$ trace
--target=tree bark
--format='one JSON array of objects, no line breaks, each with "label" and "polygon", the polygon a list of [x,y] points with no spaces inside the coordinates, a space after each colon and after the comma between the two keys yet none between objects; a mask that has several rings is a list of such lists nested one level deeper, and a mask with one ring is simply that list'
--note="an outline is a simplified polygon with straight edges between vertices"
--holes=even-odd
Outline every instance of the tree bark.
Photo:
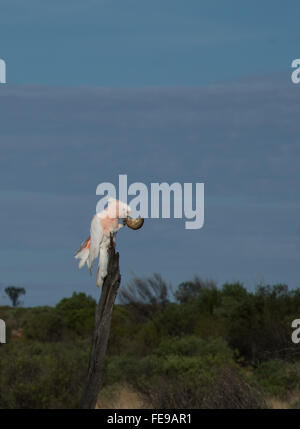
[{"label": "tree bark", "polygon": [[81,399],[80,406],[81,409],[94,409],[96,405],[98,396],[102,383],[105,355],[106,353],[110,330],[113,307],[119,287],[121,279],[119,264],[119,253],[115,252],[113,241],[111,236],[109,252],[108,273],[106,278],[105,278],[100,299],[96,307],[95,316],[95,322],[89,364],[88,372]]}]

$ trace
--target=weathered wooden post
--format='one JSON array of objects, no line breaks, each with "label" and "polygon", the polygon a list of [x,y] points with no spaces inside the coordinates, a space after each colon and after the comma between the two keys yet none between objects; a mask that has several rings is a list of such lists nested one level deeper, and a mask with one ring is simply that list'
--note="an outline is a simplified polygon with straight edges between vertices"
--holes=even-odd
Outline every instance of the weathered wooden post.
[{"label": "weathered wooden post", "polygon": [[94,409],[96,405],[98,396],[102,383],[104,364],[110,330],[113,308],[119,287],[121,279],[119,264],[119,253],[116,253],[111,235],[109,251],[108,273],[104,281],[100,299],[96,307],[95,316],[95,322],[91,350],[90,355],[88,372],[81,399],[80,408],[85,409]]}]

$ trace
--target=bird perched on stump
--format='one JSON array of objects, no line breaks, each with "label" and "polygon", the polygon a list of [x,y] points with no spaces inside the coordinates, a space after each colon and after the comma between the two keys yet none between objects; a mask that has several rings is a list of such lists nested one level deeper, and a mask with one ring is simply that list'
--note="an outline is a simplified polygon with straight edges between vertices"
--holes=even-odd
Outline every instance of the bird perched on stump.
[{"label": "bird perched on stump", "polygon": [[101,287],[107,274],[108,260],[108,250],[110,243],[110,235],[112,234],[114,243],[116,234],[124,225],[127,222],[123,221],[120,225],[119,219],[126,219],[131,211],[129,206],[113,198],[108,198],[108,204],[106,208],[100,212],[95,214],[91,222],[90,235],[82,244],[79,250],[75,254],[75,259],[80,259],[79,268],[81,268],[86,264],[87,264],[91,274],[94,261],[99,257],[96,285]]},{"label": "bird perched on stump", "polygon": [[[86,264],[87,264],[91,274],[94,261],[99,257],[96,285],[102,287],[105,278],[107,274],[108,264],[108,251],[110,244],[110,236],[112,235],[114,245],[115,243],[116,234],[123,226],[127,225],[132,229],[138,229],[143,225],[144,219],[132,219],[128,217],[132,209],[126,204],[113,198],[108,198],[108,204],[106,208],[100,212],[95,214],[91,222],[90,235],[82,244],[80,248],[75,254],[75,259],[79,259],[79,268],[81,268]],[[121,218],[122,223],[118,223]]]}]

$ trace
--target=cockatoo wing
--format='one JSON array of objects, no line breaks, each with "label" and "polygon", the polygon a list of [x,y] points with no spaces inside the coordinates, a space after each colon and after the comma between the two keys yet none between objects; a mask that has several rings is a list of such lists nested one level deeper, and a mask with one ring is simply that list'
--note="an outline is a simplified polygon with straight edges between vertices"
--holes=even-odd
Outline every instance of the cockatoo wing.
[{"label": "cockatoo wing", "polygon": [[74,254],[75,259],[80,259],[79,266],[79,268],[82,268],[88,260],[89,254],[90,241],[90,237],[88,237],[81,245],[81,246],[78,251]]},{"label": "cockatoo wing", "polygon": [[92,219],[90,231],[90,236],[91,240],[90,245],[88,261],[88,266],[91,273],[92,269],[93,263],[98,256],[99,256],[100,250],[100,245],[103,239],[104,234],[103,229],[100,223],[99,217],[96,214]]}]

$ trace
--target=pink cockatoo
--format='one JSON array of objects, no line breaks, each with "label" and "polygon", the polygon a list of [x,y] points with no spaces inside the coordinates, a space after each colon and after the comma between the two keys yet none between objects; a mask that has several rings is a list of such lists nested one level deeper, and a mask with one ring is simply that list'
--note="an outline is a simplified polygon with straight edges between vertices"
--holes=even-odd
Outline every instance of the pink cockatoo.
[{"label": "pink cockatoo", "polygon": [[80,259],[79,268],[81,268],[86,264],[87,264],[91,273],[94,261],[99,257],[96,286],[102,287],[105,278],[107,274],[108,264],[108,251],[110,243],[110,235],[112,234],[115,243],[115,239],[116,233],[124,226],[125,222],[119,224],[119,219],[126,219],[129,215],[131,211],[130,207],[126,204],[113,198],[108,198],[108,207],[96,214],[94,216],[91,222],[90,237],[83,242],[79,250],[75,254],[75,259]]}]

